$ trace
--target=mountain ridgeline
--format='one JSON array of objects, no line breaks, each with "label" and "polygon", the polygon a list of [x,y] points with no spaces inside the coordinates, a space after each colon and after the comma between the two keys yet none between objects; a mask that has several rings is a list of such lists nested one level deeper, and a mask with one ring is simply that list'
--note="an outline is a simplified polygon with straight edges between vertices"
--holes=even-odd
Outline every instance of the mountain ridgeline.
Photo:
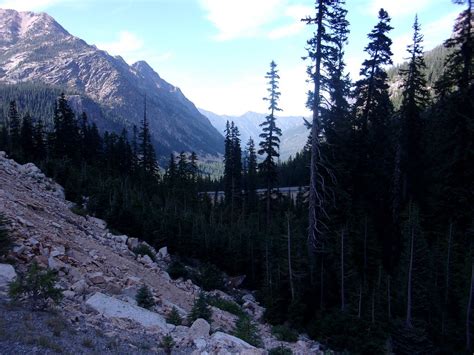
[{"label": "mountain ridgeline", "polygon": [[[182,93],[180,89],[163,80],[145,61],[139,61],[130,66],[120,57],[114,57],[92,45],[70,34],[51,17],[43,13],[21,12],[0,9],[0,84],[34,83],[62,89],[75,95],[70,104],[79,111],[86,110],[93,121],[101,128],[112,129],[118,133],[124,128],[131,132],[134,125],[139,126],[144,114],[144,102],[146,97],[147,109],[154,146],[160,156],[166,156],[173,151],[194,151],[201,156],[216,156],[222,153],[223,137]],[[16,97],[19,107],[31,105],[22,101],[23,97]],[[25,101],[34,94],[28,94],[24,86],[21,91],[26,94]],[[50,112],[51,108],[37,108],[41,112]],[[50,95],[57,93],[57,89],[52,89]],[[3,110],[8,103],[2,100]]]}]

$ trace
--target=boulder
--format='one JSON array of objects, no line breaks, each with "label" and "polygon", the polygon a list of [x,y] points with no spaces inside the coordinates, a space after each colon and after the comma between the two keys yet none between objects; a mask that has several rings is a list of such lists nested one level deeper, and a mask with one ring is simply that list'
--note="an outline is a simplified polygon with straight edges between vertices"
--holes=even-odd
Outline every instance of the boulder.
[{"label": "boulder", "polygon": [[210,324],[205,320],[201,318],[199,318],[194,321],[189,330],[188,336],[192,339],[193,339],[209,337],[210,328]]},{"label": "boulder", "polygon": [[87,282],[86,281],[82,279],[74,283],[71,287],[72,290],[78,294],[84,294],[88,288]]},{"label": "boulder", "polygon": [[246,342],[241,339],[226,333],[220,332],[218,331],[211,336],[211,344],[225,347],[228,348],[236,348],[240,350],[249,349],[255,349],[255,347]]},{"label": "boulder", "polygon": [[89,216],[87,216],[87,220],[91,222],[97,226],[99,228],[103,230],[105,230],[107,226],[107,224],[104,220],[97,218]]},{"label": "boulder", "polygon": [[167,247],[166,246],[161,248],[160,248],[157,254],[157,257],[161,259],[164,259],[169,257],[169,255]]},{"label": "boulder", "polygon": [[9,283],[13,281],[17,276],[16,272],[12,265],[8,264],[0,264],[0,290],[6,290],[8,287]]},{"label": "boulder", "polygon": [[153,261],[150,257],[151,256],[146,255],[143,255],[140,259],[141,262],[146,265],[150,265],[154,262]]},{"label": "boulder", "polygon": [[55,257],[65,255],[65,247],[61,245],[56,247],[50,252],[50,256],[52,257]]},{"label": "boulder", "polygon": [[113,240],[118,243],[123,244],[125,244],[127,242],[128,236],[126,235],[119,235],[117,236],[113,236]]},{"label": "boulder", "polygon": [[140,242],[139,242],[138,238],[128,238],[126,243],[127,243],[128,248],[133,251],[138,246]]},{"label": "boulder", "polygon": [[87,305],[104,316],[111,318],[117,318],[128,319],[136,322],[147,328],[159,328],[164,333],[168,333],[169,329],[164,318],[158,314],[145,309],[98,292],[96,293],[86,301]]},{"label": "boulder", "polygon": [[95,285],[100,284],[102,284],[106,282],[105,277],[104,277],[102,272],[94,272],[96,273],[89,274],[87,275],[90,282]]}]

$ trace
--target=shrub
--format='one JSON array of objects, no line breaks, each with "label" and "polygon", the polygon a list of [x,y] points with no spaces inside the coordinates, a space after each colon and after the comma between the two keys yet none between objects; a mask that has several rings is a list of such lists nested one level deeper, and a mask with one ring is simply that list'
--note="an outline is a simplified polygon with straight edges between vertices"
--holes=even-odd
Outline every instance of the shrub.
[{"label": "shrub", "polygon": [[147,255],[152,259],[150,260],[156,261],[155,256],[152,250],[146,244],[140,243],[138,246],[133,249],[133,252],[137,255],[143,255],[141,256]]},{"label": "shrub", "polygon": [[165,353],[167,354],[171,354],[171,351],[175,344],[174,340],[171,335],[166,335],[162,337],[160,345],[164,350]]},{"label": "shrub", "polygon": [[12,239],[8,230],[6,227],[7,223],[7,221],[4,216],[0,213],[0,257],[3,255],[7,254],[7,253],[10,249],[12,245]]},{"label": "shrub", "polygon": [[256,347],[261,347],[262,341],[259,334],[258,329],[254,322],[246,315],[243,315],[237,320],[233,334],[235,336],[239,338]]},{"label": "shrub", "polygon": [[171,311],[166,319],[167,323],[172,324],[177,326],[182,324],[182,319],[176,307],[173,307]]},{"label": "shrub", "polygon": [[281,346],[274,348],[273,348],[269,351],[269,355],[291,355],[293,354],[292,350],[288,348],[281,345]]},{"label": "shrub", "polygon": [[221,270],[214,265],[209,263],[204,263],[206,264],[201,265],[199,269],[199,274],[196,281],[204,290],[208,291],[216,289],[224,289],[225,287],[224,279]]},{"label": "shrub", "polygon": [[292,342],[296,342],[298,339],[298,333],[294,330],[285,325],[277,325],[272,327],[272,333],[277,339],[281,341]]},{"label": "shrub", "polygon": [[87,210],[82,207],[81,206],[76,204],[77,205],[72,206],[70,209],[73,213],[80,216],[85,217],[87,216]]},{"label": "shrub", "polygon": [[177,279],[181,277],[185,279],[189,278],[189,274],[184,264],[176,260],[175,260],[168,266],[167,271],[170,276],[173,280]]},{"label": "shrub", "polygon": [[240,305],[235,302],[223,299],[219,297],[208,297],[208,303],[213,306],[222,310],[226,311],[239,317],[245,315],[245,313],[240,306]]},{"label": "shrub", "polygon": [[10,283],[9,294],[12,299],[16,301],[23,300],[27,300],[31,302],[33,309],[45,309],[50,302],[59,303],[63,297],[61,289],[55,287],[55,285],[58,280],[57,274],[54,270],[40,268],[35,261],[29,268],[25,275],[21,275],[14,281]]},{"label": "shrub", "polygon": [[138,291],[135,298],[136,298],[137,305],[146,309],[151,309],[155,304],[154,298],[150,290],[147,285],[143,285]]},{"label": "shrub", "polygon": [[212,316],[212,312],[207,302],[206,297],[202,292],[197,299],[195,301],[191,311],[188,318],[190,323],[194,322],[197,318],[202,318],[210,322]]}]

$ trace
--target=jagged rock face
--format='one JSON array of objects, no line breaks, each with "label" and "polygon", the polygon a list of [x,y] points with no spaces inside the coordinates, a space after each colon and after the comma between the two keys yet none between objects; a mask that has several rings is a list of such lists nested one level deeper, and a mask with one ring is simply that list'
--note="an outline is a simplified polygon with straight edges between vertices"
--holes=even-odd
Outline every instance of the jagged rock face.
[{"label": "jagged rock face", "polygon": [[194,151],[201,155],[217,155],[223,151],[223,138],[210,123],[182,93],[178,88],[166,82],[145,62],[141,61],[130,66],[120,57],[113,57],[101,50],[70,34],[51,17],[43,13],[21,12],[0,9],[0,83],[36,82],[70,88],[90,98],[101,105],[107,113],[105,117],[115,122],[118,131],[123,127],[130,129],[135,125],[139,126],[143,116],[145,94],[147,98],[147,108],[151,131],[160,155],[166,154],[171,151]]}]

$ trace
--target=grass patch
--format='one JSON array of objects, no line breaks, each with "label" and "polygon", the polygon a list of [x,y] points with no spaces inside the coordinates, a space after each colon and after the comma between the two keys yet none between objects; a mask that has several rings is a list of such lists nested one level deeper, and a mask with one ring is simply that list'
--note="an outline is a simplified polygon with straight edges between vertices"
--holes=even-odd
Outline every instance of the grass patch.
[{"label": "grass patch", "polygon": [[208,296],[208,302],[210,305],[240,317],[245,315],[245,313],[240,306],[240,305],[235,302],[231,301],[215,296],[214,297],[210,296],[209,298]]},{"label": "grass patch", "polygon": [[281,341],[292,342],[296,342],[298,339],[298,333],[294,330],[285,325],[277,325],[272,327],[272,333],[277,339]]},{"label": "grass patch", "polygon": [[60,337],[62,332],[66,329],[66,324],[64,320],[58,317],[53,317],[55,318],[50,318],[46,323],[53,333],[54,336],[59,337]]},{"label": "grass patch", "polygon": [[40,336],[36,341],[37,344],[42,347],[45,348],[52,350],[57,353],[62,353],[63,351],[62,347],[58,344],[52,341],[52,340],[45,336]]}]

